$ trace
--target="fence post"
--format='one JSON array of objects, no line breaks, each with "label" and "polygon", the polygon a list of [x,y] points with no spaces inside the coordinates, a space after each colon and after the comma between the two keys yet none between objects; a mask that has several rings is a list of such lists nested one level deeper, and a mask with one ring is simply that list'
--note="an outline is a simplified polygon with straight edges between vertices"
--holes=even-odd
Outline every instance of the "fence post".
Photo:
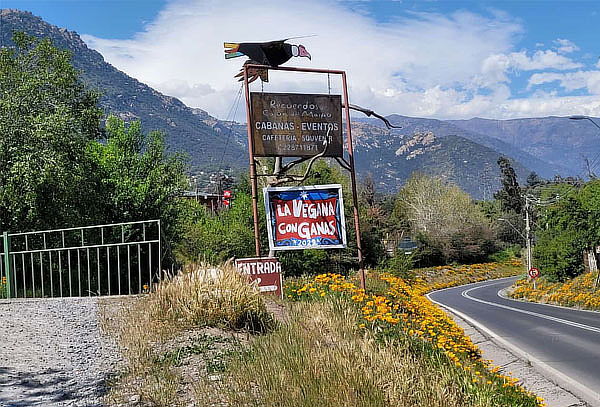
[{"label": "fence post", "polygon": [[10,250],[10,237],[6,231],[3,234],[4,259],[4,266],[6,277],[6,297],[11,299],[11,291],[12,287],[11,282],[11,273]]},{"label": "fence post", "polygon": [[162,249],[161,240],[162,236],[161,229],[161,221],[162,220],[158,219],[158,254],[159,274],[159,283],[162,279]]}]

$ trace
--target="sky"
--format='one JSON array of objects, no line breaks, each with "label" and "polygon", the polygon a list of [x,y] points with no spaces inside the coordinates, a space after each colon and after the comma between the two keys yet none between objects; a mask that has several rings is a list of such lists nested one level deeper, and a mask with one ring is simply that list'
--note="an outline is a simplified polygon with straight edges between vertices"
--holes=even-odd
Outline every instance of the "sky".
[{"label": "sky", "polygon": [[[444,119],[465,119],[476,117],[503,119],[526,117],[581,115],[600,116],[600,2],[593,0],[521,0],[517,1],[389,0],[264,0],[258,1],[224,0],[0,0],[0,6],[30,11],[51,23],[78,32],[90,47],[100,52],[107,61],[126,73],[166,94],[177,97],[189,106],[201,108],[220,118],[243,120],[243,108],[238,109],[240,84],[233,78],[243,63],[243,58],[224,60],[223,42],[267,41],[305,35],[289,42],[304,45],[313,58],[293,58],[286,65],[346,70],[348,78],[351,103],[374,109],[380,113]],[[323,75],[275,72],[269,83],[253,85],[253,90],[314,93],[340,92],[340,78]]]}]

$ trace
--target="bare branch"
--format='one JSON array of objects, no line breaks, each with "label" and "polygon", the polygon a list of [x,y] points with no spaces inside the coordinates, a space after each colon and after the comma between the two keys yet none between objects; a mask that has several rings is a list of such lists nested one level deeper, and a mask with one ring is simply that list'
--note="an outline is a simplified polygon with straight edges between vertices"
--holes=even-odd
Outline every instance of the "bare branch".
[{"label": "bare branch", "polygon": [[396,126],[391,124],[389,120],[383,116],[379,114],[378,114],[372,110],[356,105],[350,104],[348,104],[348,108],[354,110],[359,111],[363,113],[369,117],[373,116],[383,121],[388,129],[397,128],[401,128],[401,126]]}]

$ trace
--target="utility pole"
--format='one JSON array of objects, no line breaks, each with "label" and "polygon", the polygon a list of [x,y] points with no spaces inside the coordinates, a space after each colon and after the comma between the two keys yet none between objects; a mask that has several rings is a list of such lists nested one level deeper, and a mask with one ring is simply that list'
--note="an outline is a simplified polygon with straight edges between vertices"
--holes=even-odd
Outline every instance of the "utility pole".
[{"label": "utility pole", "polygon": [[[531,236],[531,232],[529,210],[529,199],[527,195],[525,197],[525,217],[526,225],[525,229],[526,233],[527,257],[527,272],[532,269],[533,265],[532,264],[532,257]],[[533,289],[536,290],[536,279],[533,279]]]},{"label": "utility pole", "polygon": [[530,233],[531,229],[530,225],[529,208],[529,201],[527,195],[525,198],[526,202],[525,203],[525,213],[526,229],[525,227],[526,235],[527,257],[527,266],[528,272],[532,267],[532,259],[531,238]]}]

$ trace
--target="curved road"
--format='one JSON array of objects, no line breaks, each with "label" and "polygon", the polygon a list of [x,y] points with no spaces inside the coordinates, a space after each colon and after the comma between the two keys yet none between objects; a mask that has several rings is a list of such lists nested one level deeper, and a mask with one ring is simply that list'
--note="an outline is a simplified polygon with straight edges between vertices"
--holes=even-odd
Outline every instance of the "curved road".
[{"label": "curved road", "polygon": [[427,295],[431,300],[447,308],[493,337],[498,341],[517,349],[517,352],[542,368],[548,376],[575,393],[591,404],[600,406],[600,313],[511,300],[500,296],[499,291],[511,285],[518,277],[511,277],[503,279],[481,282],[437,291]]}]

